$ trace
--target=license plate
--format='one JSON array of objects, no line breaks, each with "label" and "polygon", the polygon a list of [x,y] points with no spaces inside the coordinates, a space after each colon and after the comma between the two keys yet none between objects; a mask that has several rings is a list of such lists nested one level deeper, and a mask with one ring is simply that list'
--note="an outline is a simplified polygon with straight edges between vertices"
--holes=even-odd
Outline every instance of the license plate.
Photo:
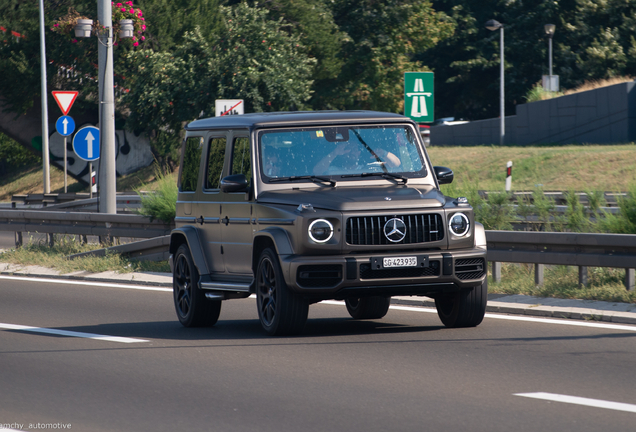
[{"label": "license plate", "polygon": [[417,267],[417,257],[412,257],[397,257],[383,258],[383,268],[406,267]]}]

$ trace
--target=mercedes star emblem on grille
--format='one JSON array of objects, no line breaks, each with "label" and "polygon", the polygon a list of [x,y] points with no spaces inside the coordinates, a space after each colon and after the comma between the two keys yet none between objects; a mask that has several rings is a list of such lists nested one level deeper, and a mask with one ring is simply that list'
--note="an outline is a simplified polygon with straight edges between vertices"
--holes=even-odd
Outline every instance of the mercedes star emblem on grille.
[{"label": "mercedes star emblem on grille", "polygon": [[405,238],[406,234],[406,226],[403,220],[398,218],[393,218],[388,220],[384,226],[383,230],[386,237],[390,242],[394,242],[396,243],[401,241]]}]

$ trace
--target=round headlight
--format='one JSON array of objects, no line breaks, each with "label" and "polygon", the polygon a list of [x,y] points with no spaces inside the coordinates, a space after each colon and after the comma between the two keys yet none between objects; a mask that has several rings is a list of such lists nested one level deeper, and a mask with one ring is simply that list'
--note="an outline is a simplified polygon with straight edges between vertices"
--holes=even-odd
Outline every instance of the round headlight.
[{"label": "round headlight", "polygon": [[461,213],[456,213],[451,217],[449,225],[449,229],[451,232],[453,234],[460,237],[466,235],[470,228],[470,222],[468,218],[465,214]]},{"label": "round headlight", "polygon": [[332,238],[333,234],[333,225],[328,221],[324,219],[319,219],[312,222],[309,226],[308,232],[310,237],[314,242],[319,243],[324,243],[328,241]]}]

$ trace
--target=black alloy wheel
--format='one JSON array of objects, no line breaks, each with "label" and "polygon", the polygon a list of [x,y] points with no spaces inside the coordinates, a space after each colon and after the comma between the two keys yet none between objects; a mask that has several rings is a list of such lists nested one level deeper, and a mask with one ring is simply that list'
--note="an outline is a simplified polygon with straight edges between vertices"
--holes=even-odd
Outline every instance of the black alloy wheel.
[{"label": "black alloy wheel", "polygon": [[349,298],[344,301],[348,312],[353,319],[379,319],[383,317],[387,314],[390,304],[390,297],[373,296],[357,298]]},{"label": "black alloy wheel", "polygon": [[221,301],[215,301],[207,299],[204,292],[197,286],[199,278],[198,269],[194,266],[188,246],[184,244],[179,247],[175,256],[174,262],[173,283],[173,294],[175,307],[179,321],[186,327],[192,327],[211,326],[217,323],[220,314],[221,306]]},{"label": "black alloy wheel", "polygon": [[440,295],[435,298],[435,303],[439,318],[445,326],[451,328],[474,327],[481,323],[485,314],[487,302],[487,280],[482,285],[469,289],[465,289],[455,293]]},{"label": "black alloy wheel", "polygon": [[258,313],[261,324],[265,331],[271,335],[282,335],[297,334],[301,332],[306,322],[308,314],[308,302],[289,289],[284,280],[277,255],[271,248],[266,248],[261,254],[256,273],[256,288]]}]

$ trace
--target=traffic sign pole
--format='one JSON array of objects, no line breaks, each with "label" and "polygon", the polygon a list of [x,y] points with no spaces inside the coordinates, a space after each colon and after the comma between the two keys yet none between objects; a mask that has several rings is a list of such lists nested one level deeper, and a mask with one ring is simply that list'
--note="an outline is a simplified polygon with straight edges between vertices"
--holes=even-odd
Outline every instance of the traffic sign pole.
[{"label": "traffic sign pole", "polygon": [[[65,114],[65,115],[59,118],[56,123],[56,129],[58,133],[64,137],[64,192],[67,192],[67,144],[67,137],[73,133],[75,129],[75,123],[73,119]],[[59,95],[57,95],[53,92],[55,97],[63,112],[68,113],[73,102],[78,92],[74,92],[75,94],[70,102],[60,103]],[[71,92],[63,92],[67,94]],[[61,91],[56,93],[62,93]]]}]

